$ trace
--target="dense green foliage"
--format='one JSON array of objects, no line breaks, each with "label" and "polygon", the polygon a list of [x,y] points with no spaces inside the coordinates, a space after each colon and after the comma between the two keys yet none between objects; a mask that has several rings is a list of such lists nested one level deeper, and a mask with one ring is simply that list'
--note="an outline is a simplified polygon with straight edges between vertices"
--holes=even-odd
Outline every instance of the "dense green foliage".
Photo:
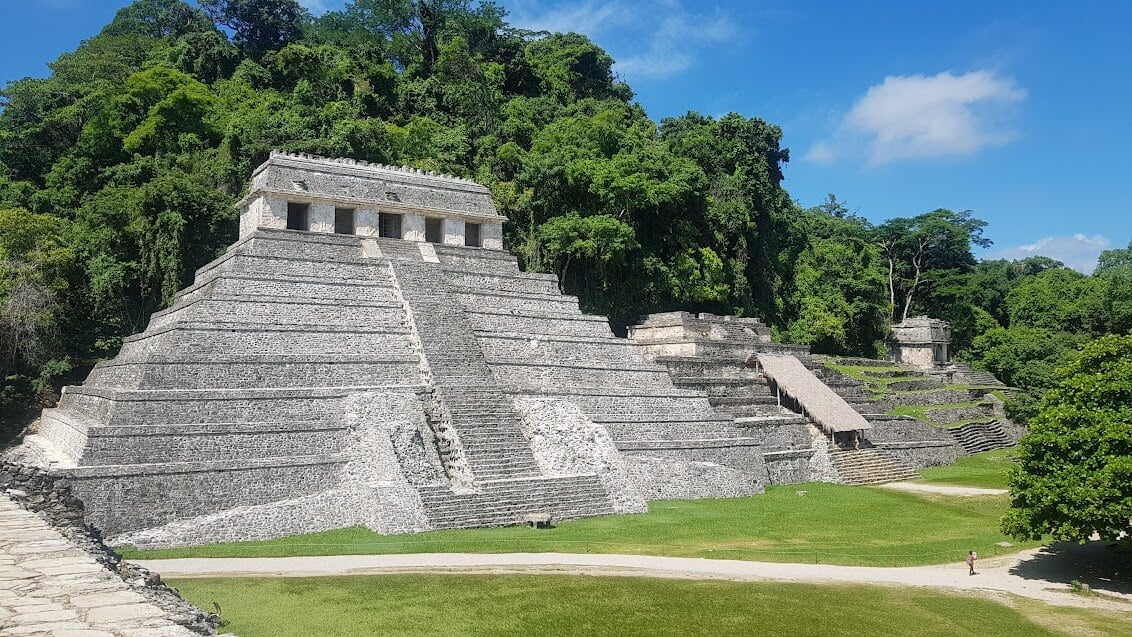
[{"label": "dense green foliage", "polygon": [[1107,336],[1087,345],[1055,374],[1056,385],[1043,396],[1037,415],[1031,419],[1031,428],[1018,447],[1019,466],[1010,474],[1011,506],[1002,524],[1005,531],[1021,538],[1037,538],[1046,533],[1057,540],[1086,542],[1095,532],[1103,539],[1128,541],[1132,531],[1132,336]]},{"label": "dense green foliage", "polygon": [[[637,636],[798,635],[826,637],[880,634],[892,636],[953,637],[983,634],[1000,636],[1039,637],[1061,634],[1029,619],[1025,611],[989,600],[917,588],[856,585],[816,585],[775,582],[694,581],[635,577],[603,577],[562,575],[484,575],[419,573],[351,577],[188,579],[171,582],[191,601],[205,609],[217,602],[227,623],[222,630],[246,637],[276,637],[316,635],[417,637],[443,635],[541,636],[552,637],[599,635]],[[1093,612],[1070,624],[1079,634],[1118,635],[1132,625],[1126,618]]]},{"label": "dense green foliage", "polygon": [[1091,337],[1132,328],[1132,260],[1127,251],[1109,251],[1094,276],[1079,275],[1047,259],[976,264],[971,247],[985,245],[984,223],[968,212],[938,210],[873,226],[833,198],[812,210],[799,209],[781,185],[788,156],[777,125],[736,114],[715,118],[692,112],[656,123],[632,99],[632,90],[614,75],[612,58],[583,35],[527,32],[510,27],[500,6],[467,0],[356,0],[314,19],[294,0],[203,0],[198,9],[179,0],[141,0],[123,9],[100,33],[51,63],[51,77],[12,80],[0,94],[0,417],[49,399],[50,385],[115,352],[124,336],[136,332],[236,236],[235,202],[252,171],[274,148],[425,168],[472,178],[490,188],[507,223],[505,241],[527,270],[556,273],[586,311],[608,315],[616,331],[643,313],[679,309],[763,317],[780,339],[808,344],[818,353],[877,355],[890,320],[926,312],[953,323],[957,348],[1010,383],[1042,388],[1061,355]]}]

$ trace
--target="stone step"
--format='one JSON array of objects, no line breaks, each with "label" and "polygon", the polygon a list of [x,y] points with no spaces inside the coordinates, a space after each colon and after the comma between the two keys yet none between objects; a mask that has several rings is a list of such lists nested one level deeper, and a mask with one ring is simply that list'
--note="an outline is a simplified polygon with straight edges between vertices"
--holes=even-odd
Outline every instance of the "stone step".
[{"label": "stone step", "polygon": [[779,405],[779,399],[776,395],[766,395],[738,396],[709,396],[708,399],[712,406],[724,407],[737,406],[762,405]]},{"label": "stone step", "polygon": [[873,484],[914,479],[919,477],[915,470],[904,463],[876,448],[866,448],[859,450],[842,450],[831,445],[830,452],[831,461],[838,474],[846,484],[857,485]]},{"label": "stone step", "polygon": [[970,454],[1013,446],[1014,442],[997,423],[993,421],[989,423],[974,423],[947,430],[948,434],[952,437],[964,452]]},{"label": "stone step", "polygon": [[429,521],[436,528],[457,528],[471,526],[496,526],[523,523],[523,517],[530,514],[547,515],[556,520],[613,513],[606,494],[595,475],[555,478],[545,478],[484,482],[479,484],[481,492],[477,494],[456,494],[442,487],[418,487]]}]

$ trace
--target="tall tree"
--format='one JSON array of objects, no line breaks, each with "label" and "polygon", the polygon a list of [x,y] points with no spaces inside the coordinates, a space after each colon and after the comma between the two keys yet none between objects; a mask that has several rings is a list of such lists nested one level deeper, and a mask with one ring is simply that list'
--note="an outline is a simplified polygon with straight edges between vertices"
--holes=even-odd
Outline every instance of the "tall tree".
[{"label": "tall tree", "polygon": [[884,280],[883,259],[877,246],[869,240],[870,227],[863,218],[852,215],[831,195],[827,203],[812,209],[798,211],[792,221],[794,238],[791,242],[800,246],[793,254],[793,278],[781,296],[786,325],[781,335],[790,342],[808,344],[815,353],[846,354],[871,357],[877,355],[887,328],[888,308],[883,290]]},{"label": "tall tree", "polygon": [[[954,212],[946,209],[939,209],[910,218],[893,218],[876,227],[875,241],[881,248],[887,261],[889,303],[893,317],[905,320],[926,289],[945,281],[948,276],[969,271],[975,264],[971,246],[988,247],[992,242],[981,235],[987,223],[974,217],[971,211]],[[902,308],[897,315],[898,299]]]},{"label": "tall tree", "polygon": [[1108,331],[1122,334],[1132,332],[1132,241],[1126,249],[1105,250],[1099,257],[1097,267],[1094,273],[1097,278],[1104,280],[1107,284],[1107,295]]},{"label": "tall tree", "polygon": [[1086,345],[1072,361],[1057,371],[1057,385],[1043,396],[1038,414],[1030,422],[1030,430],[1017,447],[1018,464],[1010,473],[1011,503],[1002,525],[1004,531],[1019,538],[1039,539],[1048,534],[1055,540],[1085,542],[1095,533],[1102,539],[1132,542],[1132,336],[1109,335]]}]

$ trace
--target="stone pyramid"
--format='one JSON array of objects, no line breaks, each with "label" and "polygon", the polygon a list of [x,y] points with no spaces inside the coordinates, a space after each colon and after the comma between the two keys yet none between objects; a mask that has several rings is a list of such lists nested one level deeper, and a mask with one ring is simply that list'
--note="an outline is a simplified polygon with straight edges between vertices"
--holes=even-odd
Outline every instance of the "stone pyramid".
[{"label": "stone pyramid", "polygon": [[674,387],[666,368],[645,358],[642,346],[612,335],[605,318],[581,314],[576,298],[561,294],[555,276],[519,272],[515,258],[502,249],[502,222],[486,189],[466,180],[413,170],[276,152],[255,173],[241,208],[241,239],[200,271],[171,307],[153,315],[145,332],[127,338],[115,359],[98,364],[82,386],[67,387],[57,408],[48,410],[15,455],[69,475],[93,522],[117,543],[158,546],[263,538],[363,524],[382,533],[518,523],[531,516],[560,519],[645,510],[647,499],[747,495],[761,492],[768,478],[757,441],[742,436],[730,416],[713,410],[704,392]]}]

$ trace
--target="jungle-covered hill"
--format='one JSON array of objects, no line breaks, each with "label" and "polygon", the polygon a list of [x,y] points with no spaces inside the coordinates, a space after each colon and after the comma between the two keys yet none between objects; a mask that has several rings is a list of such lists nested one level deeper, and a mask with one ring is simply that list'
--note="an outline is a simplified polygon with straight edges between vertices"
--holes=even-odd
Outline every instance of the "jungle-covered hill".
[{"label": "jungle-covered hill", "polygon": [[123,336],[136,332],[203,266],[237,238],[237,216],[233,206],[253,169],[275,149],[412,166],[471,178],[489,187],[508,222],[505,243],[527,270],[555,272],[589,312],[607,314],[616,330],[643,313],[676,309],[761,316],[781,340],[811,344],[817,352],[875,355],[890,320],[924,312],[953,322],[959,351],[1009,383],[1041,388],[1058,357],[1093,336],[1132,329],[1132,250],[1107,251],[1095,276],[1081,275],[1045,258],[977,263],[971,247],[985,244],[984,223],[968,211],[937,210],[873,226],[832,197],[817,209],[800,209],[781,185],[788,156],[777,125],[734,113],[718,119],[692,112],[656,123],[633,98],[633,90],[612,72],[613,59],[582,34],[526,31],[510,27],[500,6],[463,0],[357,0],[314,19],[293,0],[201,0],[198,8],[176,0],[140,0],[120,11],[100,33],[51,63],[51,77],[11,80],[0,94],[0,404],[6,419],[50,399],[50,387],[118,349]]}]

